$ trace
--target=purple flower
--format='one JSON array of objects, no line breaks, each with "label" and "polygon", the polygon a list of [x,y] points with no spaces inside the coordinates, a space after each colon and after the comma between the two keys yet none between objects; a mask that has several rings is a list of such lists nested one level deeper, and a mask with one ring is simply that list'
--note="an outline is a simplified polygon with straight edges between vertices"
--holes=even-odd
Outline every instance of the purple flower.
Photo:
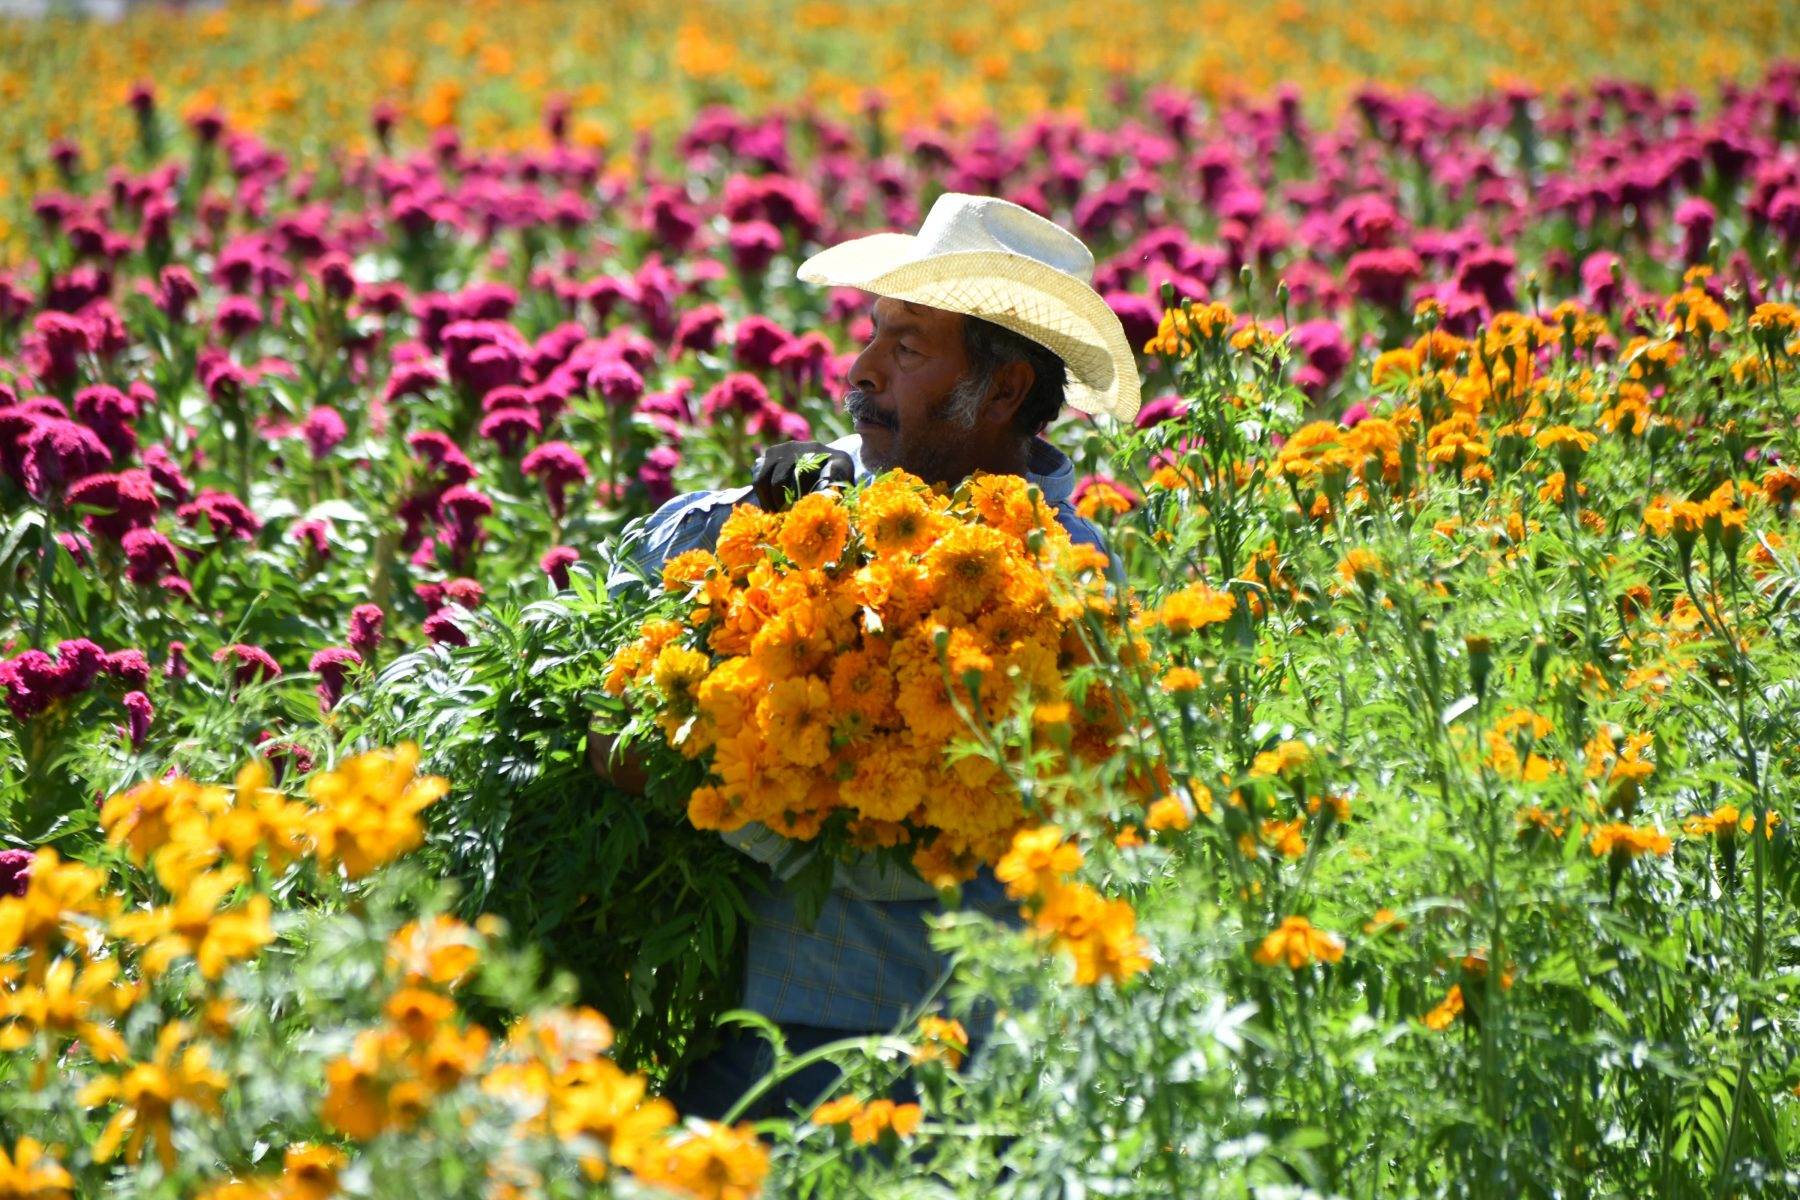
[{"label": "purple flower", "polygon": [[234,341],[260,328],[264,319],[262,309],[258,302],[251,297],[242,295],[230,295],[221,299],[213,326],[226,341]]},{"label": "purple flower", "polygon": [[516,457],[529,439],[541,433],[541,424],[537,412],[530,408],[501,407],[489,412],[478,425],[478,435],[494,443],[503,457],[509,459]]},{"label": "purple flower", "polygon": [[311,558],[322,561],[330,557],[330,539],[331,527],[328,521],[320,519],[310,519],[297,522],[291,527],[288,534],[289,540],[305,548]]},{"label": "purple flower", "polygon": [[160,507],[152,477],[145,471],[136,469],[116,474],[92,475],[75,483],[65,495],[68,505],[97,508],[102,511],[88,515],[84,523],[91,532],[115,542],[120,541],[129,531],[151,525]]},{"label": "purple flower", "polygon": [[127,561],[126,576],[130,582],[143,586],[154,584],[167,573],[175,572],[177,565],[175,548],[165,535],[149,527],[128,530],[120,540]]},{"label": "purple flower", "polygon": [[16,849],[0,850],[0,897],[9,897],[23,898],[27,893],[35,855],[32,850]]},{"label": "purple flower", "polygon": [[580,558],[579,551],[563,544],[551,548],[540,557],[539,566],[550,578],[557,589],[566,589],[569,585],[568,568]]},{"label": "purple flower", "polygon": [[1314,374],[1304,378],[1296,371],[1295,380],[1315,396],[1337,381],[1350,362],[1351,352],[1342,330],[1330,319],[1318,319],[1300,324],[1291,331],[1290,340],[1292,347],[1303,356]]},{"label": "purple flower", "polygon": [[645,382],[638,370],[621,358],[607,358],[593,367],[588,376],[588,385],[610,405],[616,408],[627,409],[634,407],[645,393]]},{"label": "purple flower", "polygon": [[348,436],[348,429],[342,416],[331,406],[316,406],[309,412],[301,428],[314,459],[321,460]]},{"label": "purple flower", "polygon": [[165,678],[178,682],[186,679],[190,671],[186,658],[187,645],[182,641],[173,640],[168,643],[167,655],[163,669],[163,674]]},{"label": "purple flower", "polygon": [[363,665],[363,657],[353,649],[342,647],[329,647],[314,653],[309,662],[309,670],[319,675],[317,690],[321,711],[330,712],[342,697],[347,673]]},{"label": "purple flower", "polygon": [[1513,252],[1503,247],[1490,246],[1479,248],[1466,255],[1459,265],[1455,282],[1458,289],[1482,297],[1491,312],[1498,312],[1512,309],[1516,304],[1511,277],[1517,262]]},{"label": "purple flower", "polygon": [[190,527],[196,527],[202,519],[208,523],[214,536],[218,538],[234,537],[246,541],[253,540],[263,524],[240,499],[232,495],[212,489],[203,489],[195,500],[176,509],[178,518]]},{"label": "purple flower", "polygon": [[783,246],[781,232],[770,223],[760,220],[749,220],[732,226],[727,236],[728,247],[735,267],[742,275],[759,275],[765,271]]},{"label": "purple flower", "polygon": [[111,386],[99,385],[78,391],[74,403],[75,418],[90,428],[108,448],[116,465],[129,460],[136,451],[138,444],[134,423],[140,414],[140,407],[136,398]]},{"label": "purple flower", "polygon": [[1156,398],[1142,405],[1135,419],[1135,426],[1140,429],[1147,429],[1164,421],[1184,416],[1188,410],[1187,401],[1178,394],[1167,394]]},{"label": "purple flower", "polygon": [[1104,295],[1105,301],[1123,325],[1127,342],[1134,351],[1140,351],[1147,342],[1156,336],[1162,315],[1160,304],[1146,296],[1115,290]]},{"label": "purple flower", "polygon": [[426,618],[422,627],[424,633],[428,640],[435,644],[463,647],[469,645],[467,635],[448,613],[440,612]]},{"label": "purple flower", "polygon": [[715,305],[704,305],[683,313],[677,322],[671,338],[671,350],[677,354],[688,351],[709,352],[716,348],[722,335],[726,318],[724,310]]},{"label": "purple flower", "polygon": [[27,492],[42,501],[58,500],[63,489],[76,481],[105,470],[111,463],[111,454],[96,434],[85,426],[57,417],[44,417],[35,421],[23,438],[22,475]]},{"label": "purple flower", "polygon": [[1708,201],[1699,197],[1689,197],[1676,208],[1674,215],[1674,223],[1681,228],[1683,235],[1683,260],[1690,265],[1704,262],[1708,257],[1708,248],[1717,219],[1717,211]]},{"label": "purple flower", "polygon": [[380,606],[370,603],[356,605],[350,613],[347,639],[351,647],[366,659],[372,657],[381,644],[384,614]]},{"label": "purple flower", "polygon": [[240,687],[258,680],[274,680],[282,675],[281,669],[272,656],[262,648],[244,643],[235,643],[216,650],[211,657],[215,663],[222,663],[228,658],[235,661],[233,684]]},{"label": "purple flower", "polygon": [[141,650],[134,648],[125,648],[106,655],[103,661],[103,670],[109,676],[133,688],[142,688],[149,678],[150,666],[146,655]]},{"label": "purple flower", "polygon": [[560,521],[565,512],[566,490],[571,485],[589,479],[589,469],[584,457],[566,442],[552,441],[539,446],[526,456],[520,466],[525,476],[537,479],[543,487],[552,516]]},{"label": "purple flower", "polygon": [[705,394],[701,406],[702,416],[707,423],[715,422],[724,415],[733,413],[748,417],[770,406],[768,390],[757,376],[739,372],[728,375]]},{"label": "purple flower", "polygon": [[127,712],[129,740],[133,751],[140,750],[149,733],[154,715],[154,708],[148,696],[143,692],[134,690],[124,695],[122,703]]},{"label": "purple flower", "polygon": [[1361,250],[1350,259],[1345,272],[1346,283],[1353,295],[1366,302],[1380,307],[1397,310],[1403,306],[1409,288],[1422,274],[1423,266],[1416,254],[1405,248]]},{"label": "purple flower", "polygon": [[776,323],[762,316],[752,315],[740,322],[736,330],[733,349],[734,357],[739,365],[752,370],[764,370],[773,367],[776,355],[786,347],[792,339],[792,335]]}]

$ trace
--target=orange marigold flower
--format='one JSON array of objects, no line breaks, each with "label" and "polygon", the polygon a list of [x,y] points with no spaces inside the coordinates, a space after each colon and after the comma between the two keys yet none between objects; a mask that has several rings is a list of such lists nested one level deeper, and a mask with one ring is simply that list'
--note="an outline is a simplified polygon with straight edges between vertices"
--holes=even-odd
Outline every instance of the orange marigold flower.
[{"label": "orange marigold flower", "polygon": [[672,1140],[646,1148],[632,1165],[636,1176],[655,1186],[700,1200],[752,1200],[761,1193],[768,1166],[768,1154],[750,1125],[730,1127],[708,1123],[697,1132],[679,1134]]},{"label": "orange marigold flower", "polygon": [[777,540],[780,549],[801,568],[810,570],[838,560],[844,551],[849,531],[848,513],[836,493],[828,491],[812,493],[798,500],[783,518]]},{"label": "orange marigold flower", "polygon": [[1154,832],[1169,830],[1185,830],[1192,824],[1193,816],[1184,800],[1174,795],[1166,795],[1151,803],[1146,815],[1145,827]]},{"label": "orange marigold flower", "polygon": [[1072,842],[1064,841],[1064,831],[1057,825],[1041,825],[1034,828],[1024,829],[1014,835],[1011,848],[1000,860],[995,869],[996,878],[1007,885],[1007,894],[1014,899],[1026,899],[1044,894],[1082,866],[1083,858],[1080,848]]},{"label": "orange marigold flower", "polygon": [[1453,985],[1443,1000],[1423,1017],[1425,1025],[1433,1031],[1442,1031],[1450,1026],[1465,1009],[1464,997],[1460,984]]},{"label": "orange marigold flower", "polygon": [[1672,852],[1672,841],[1664,834],[1653,827],[1636,827],[1622,823],[1609,823],[1595,828],[1591,835],[1590,848],[1596,858],[1609,853],[1631,859],[1644,854],[1666,855]]},{"label": "orange marigold flower", "polygon": [[1556,425],[1545,429],[1537,434],[1535,440],[1537,447],[1560,453],[1584,454],[1598,441],[1595,435],[1568,425]]},{"label": "orange marigold flower", "polygon": [[942,1061],[953,1070],[960,1066],[968,1050],[969,1040],[966,1028],[957,1020],[927,1014],[919,1019],[920,1041],[912,1056],[915,1062]]},{"label": "orange marigold flower", "polygon": [[1344,953],[1344,942],[1335,934],[1316,927],[1305,916],[1289,916],[1274,930],[1267,934],[1252,956],[1261,965],[1285,964],[1291,970],[1299,970],[1314,962],[1333,963],[1340,961]]},{"label": "orange marigold flower", "polygon": [[1146,619],[1146,623],[1161,625],[1178,637],[1226,621],[1237,606],[1235,596],[1229,591],[1216,590],[1203,583],[1196,583],[1170,594]]},{"label": "orange marigold flower", "polygon": [[1176,667],[1171,669],[1162,677],[1160,684],[1164,691],[1174,694],[1190,693],[1199,690],[1204,680],[1198,671],[1187,667]]}]

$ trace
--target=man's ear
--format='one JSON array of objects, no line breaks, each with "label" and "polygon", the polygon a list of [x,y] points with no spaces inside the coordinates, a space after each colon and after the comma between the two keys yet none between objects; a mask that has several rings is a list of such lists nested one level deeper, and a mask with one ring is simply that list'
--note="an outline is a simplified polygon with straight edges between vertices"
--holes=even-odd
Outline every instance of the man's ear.
[{"label": "man's ear", "polygon": [[996,427],[1011,424],[1035,383],[1035,370],[1028,361],[1018,360],[1001,365],[994,371],[989,399],[980,411],[983,423]]}]

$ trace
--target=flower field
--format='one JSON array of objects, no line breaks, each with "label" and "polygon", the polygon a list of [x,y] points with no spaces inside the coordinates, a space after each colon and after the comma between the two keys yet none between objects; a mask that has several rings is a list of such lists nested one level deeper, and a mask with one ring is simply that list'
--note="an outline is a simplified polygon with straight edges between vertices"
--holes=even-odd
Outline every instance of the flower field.
[{"label": "flower field", "polygon": [[[1800,614],[1800,73],[1784,8],[1522,3],[1449,24],[1421,4],[974,7],[940,23],[926,9],[811,2],[759,7],[727,26],[708,5],[302,5],[1,25],[0,434],[0,1197],[660,1196],[1785,1197],[1800,1194]],[[937,492],[904,475],[731,518],[720,541],[627,588],[631,524],[680,492],[745,484],[762,446],[845,435],[845,374],[871,329],[868,296],[797,283],[795,265],[820,247],[875,229],[912,229],[941,192],[1000,195],[1057,220],[1094,249],[1095,284],[1140,352],[1145,404],[1131,424],[1067,413],[1048,434],[1077,464],[1076,503],[1113,555],[1073,544],[1012,476]],[[795,885],[816,892],[859,853],[953,893],[985,862],[1005,886],[1011,921],[963,910],[937,922],[957,969],[897,1028],[816,1051],[845,1072],[819,1106],[790,1118],[694,1120],[661,1095],[738,1004],[748,910],[770,871],[722,839],[752,819],[823,848]],[[590,729],[635,745],[654,767],[645,796],[603,784],[587,763]]]}]

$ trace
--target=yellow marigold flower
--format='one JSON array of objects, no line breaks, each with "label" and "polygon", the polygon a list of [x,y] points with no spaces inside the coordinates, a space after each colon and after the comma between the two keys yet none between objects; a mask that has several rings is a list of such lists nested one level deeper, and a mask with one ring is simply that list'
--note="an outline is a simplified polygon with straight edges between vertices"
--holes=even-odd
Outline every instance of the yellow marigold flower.
[{"label": "yellow marigold flower", "polygon": [[1203,583],[1196,583],[1170,594],[1146,619],[1146,623],[1164,626],[1172,635],[1181,636],[1227,621],[1237,606],[1233,592],[1216,590]]},{"label": "yellow marigold flower", "polygon": [[1800,491],[1800,475],[1787,468],[1774,468],[1766,475],[1760,485],[1763,494],[1770,503],[1784,507],[1791,504]]},{"label": "yellow marigold flower", "polygon": [[1551,450],[1559,454],[1572,453],[1576,455],[1585,454],[1597,441],[1595,434],[1567,425],[1554,425],[1536,434],[1535,443],[1541,449]]},{"label": "yellow marigold flower", "polygon": [[750,1125],[731,1127],[708,1123],[698,1132],[679,1134],[673,1139],[646,1150],[633,1167],[634,1173],[650,1184],[699,1200],[752,1200],[761,1193],[769,1156]]},{"label": "yellow marigold flower", "polygon": [[995,869],[996,878],[1007,885],[1007,895],[1014,899],[1027,899],[1045,894],[1082,866],[1083,853],[1073,842],[1065,841],[1063,830],[1054,824],[1019,830],[1013,837],[1011,848],[1000,860]]},{"label": "yellow marigold flower", "polygon": [[1373,935],[1389,931],[1402,931],[1408,927],[1408,922],[1401,920],[1392,908],[1383,907],[1376,910],[1369,921],[1362,926],[1365,934]]},{"label": "yellow marigold flower", "polygon": [[1316,927],[1304,916],[1289,916],[1274,930],[1267,934],[1252,956],[1261,965],[1285,964],[1289,969],[1298,971],[1314,962],[1337,963],[1344,955],[1344,942],[1335,934]]},{"label": "yellow marigold flower", "polygon": [[605,1162],[645,1174],[655,1170],[665,1145],[661,1139],[678,1117],[669,1101],[647,1095],[647,1082],[643,1076],[625,1072],[609,1059],[599,1058],[577,1063],[558,1074],[551,1116],[551,1127],[560,1138],[588,1137],[600,1142],[607,1152],[605,1160],[583,1165],[595,1179],[604,1173]]},{"label": "yellow marigold flower", "polygon": [[163,780],[150,780],[108,798],[101,808],[100,821],[109,845],[125,847],[130,858],[139,866],[147,865],[153,852],[174,843],[205,842],[209,818],[223,811],[227,804],[224,788],[203,786],[183,776]]},{"label": "yellow marigold flower", "polygon": [[953,1070],[960,1066],[967,1052],[969,1043],[967,1031],[960,1021],[926,1014],[919,1019],[920,1042],[913,1054],[914,1062],[942,1061]]},{"label": "yellow marigold flower", "polygon": [[1783,339],[1800,332],[1800,311],[1794,305],[1780,302],[1764,302],[1754,309],[1748,323],[1751,331],[1770,334]]},{"label": "yellow marigold flower", "polygon": [[1680,332],[1705,336],[1721,332],[1729,325],[1729,318],[1724,308],[1702,288],[1688,287],[1668,297],[1663,306],[1664,317],[1672,322]]},{"label": "yellow marigold flower", "polygon": [[686,592],[705,579],[708,573],[718,567],[719,563],[712,553],[702,549],[697,549],[684,552],[669,559],[664,563],[662,574],[663,588],[669,592]]},{"label": "yellow marigold flower", "polygon": [[1418,375],[1421,367],[1420,356],[1414,348],[1403,347],[1398,349],[1386,351],[1377,356],[1371,368],[1371,383],[1378,388],[1391,380],[1409,380]]},{"label": "yellow marigold flower", "polygon": [[1312,749],[1305,741],[1289,740],[1281,743],[1272,750],[1259,753],[1252,762],[1251,775],[1262,777],[1278,777],[1290,782],[1305,773],[1311,765],[1313,757]]},{"label": "yellow marigold flower", "polygon": [[1297,817],[1291,820],[1265,819],[1260,824],[1260,835],[1265,844],[1279,851],[1285,858],[1296,859],[1305,853],[1306,843],[1302,833],[1305,819]]},{"label": "yellow marigold flower", "polygon": [[[1692,837],[1713,836],[1722,841],[1734,840],[1740,833],[1747,835],[1753,832],[1755,823],[1754,814],[1741,813],[1736,805],[1725,804],[1710,813],[1690,816],[1683,823],[1683,831]],[[1764,831],[1766,837],[1772,838],[1775,826],[1782,820],[1779,813],[1770,811],[1765,814]]]},{"label": "yellow marigold flower", "polygon": [[1005,535],[994,529],[971,525],[957,525],[944,534],[924,555],[924,565],[932,593],[943,606],[962,616],[972,616],[1001,593],[1006,581],[1007,540]]},{"label": "yellow marigold flower", "polygon": [[229,867],[196,875],[170,905],[122,914],[112,920],[112,933],[143,948],[142,966],[147,976],[159,976],[178,958],[192,956],[205,979],[216,980],[231,962],[250,957],[273,940],[270,898],[261,894],[252,895],[243,907],[221,913],[220,902],[246,879],[242,869]]},{"label": "yellow marigold flower", "polygon": [[1110,483],[1096,482],[1085,489],[1076,505],[1077,514],[1088,520],[1094,520],[1102,513],[1113,515],[1122,515],[1131,511],[1136,506],[1131,498]]},{"label": "yellow marigold flower", "polygon": [[[46,970],[41,984],[16,983],[0,990],[0,1051],[16,1051],[27,1047],[38,1032],[80,1039],[88,1053],[100,1062],[116,1062],[128,1057],[123,1037],[105,1020],[123,1015],[135,1002],[141,991],[139,984],[122,980],[118,959],[86,960],[77,972],[77,961],[67,957],[58,959]],[[32,1082],[34,1088],[45,1084],[52,1061],[47,1057],[38,1060]]]},{"label": "yellow marigold flower", "polygon": [[756,708],[757,723],[767,734],[768,743],[782,760],[799,767],[814,767],[824,763],[830,752],[830,725],[834,715],[829,687],[824,681],[809,676],[779,680],[773,683]]},{"label": "yellow marigold flower", "polygon": [[1422,1018],[1428,1029],[1441,1032],[1446,1029],[1464,1012],[1465,1006],[1464,998],[1460,983],[1452,986],[1444,999]]},{"label": "yellow marigold flower", "polygon": [[415,744],[405,743],[390,750],[376,750],[355,756],[332,771],[310,776],[307,790],[316,807],[307,824],[322,864],[338,863],[353,880],[421,845],[424,830],[416,814],[448,792],[449,782],[441,777],[415,775],[420,752]]},{"label": "yellow marigold flower", "polygon": [[61,1200],[71,1195],[73,1180],[67,1170],[46,1153],[44,1145],[31,1137],[20,1137],[9,1154],[5,1146],[0,1145],[0,1196],[25,1200]]},{"label": "yellow marigold flower", "polygon": [[804,569],[816,569],[841,558],[850,532],[848,512],[834,491],[812,493],[801,498],[784,516],[777,539],[778,546],[794,563]]},{"label": "yellow marigold flower", "polygon": [[203,1044],[189,1042],[189,1026],[176,1020],[160,1030],[151,1061],[130,1064],[121,1074],[106,1074],[92,1080],[78,1093],[77,1102],[90,1109],[115,1102],[120,1106],[92,1146],[95,1161],[108,1162],[122,1150],[128,1162],[139,1162],[146,1142],[152,1143],[165,1172],[175,1169],[176,1154],[172,1139],[171,1111],[176,1101],[183,1101],[208,1114],[218,1111],[218,1098],[228,1085],[228,1078],[213,1066],[209,1049]]},{"label": "yellow marigold flower", "polygon": [[0,959],[20,949],[31,950],[30,977],[41,978],[50,945],[59,935],[74,939],[85,938],[84,917],[105,916],[117,907],[117,900],[106,893],[107,872],[78,863],[65,863],[55,850],[45,847],[35,851],[24,896],[0,896]]},{"label": "yellow marigold flower", "polygon": [[1348,551],[1338,565],[1337,571],[1341,579],[1347,584],[1353,584],[1367,591],[1373,591],[1384,569],[1384,564],[1374,552],[1362,547],[1355,547]]},{"label": "yellow marigold flower", "polygon": [[339,1173],[348,1163],[348,1158],[341,1149],[301,1142],[291,1145],[285,1150],[283,1162],[283,1183],[291,1200],[327,1200],[337,1194]]},{"label": "yellow marigold flower", "polygon": [[1088,987],[1104,979],[1120,983],[1149,968],[1146,941],[1135,932],[1135,912],[1127,901],[1107,899],[1085,884],[1077,882],[1052,884],[1034,921],[1040,930],[1052,934],[1055,948],[1070,955],[1074,963],[1074,981]]},{"label": "yellow marigold flower", "polygon": [[736,506],[721,527],[714,551],[717,560],[735,577],[740,577],[765,557],[765,546],[772,541],[781,524],[781,515],[746,503]]},{"label": "yellow marigold flower", "polygon": [[480,936],[474,928],[447,914],[437,914],[425,919],[408,922],[389,939],[386,956],[387,968],[408,985],[428,984],[454,989],[480,961]]},{"label": "yellow marigold flower", "polygon": [[860,496],[856,505],[858,525],[873,551],[880,556],[921,554],[937,537],[942,524],[915,481],[909,482],[900,472],[890,472],[869,485]]},{"label": "yellow marigold flower", "polygon": [[684,715],[693,711],[696,704],[699,686],[711,670],[711,659],[704,653],[676,643],[669,643],[658,652],[651,668],[651,678],[654,685],[671,708],[676,712]]},{"label": "yellow marigold flower", "polygon": [[1617,857],[1634,858],[1643,854],[1666,855],[1672,852],[1672,842],[1666,835],[1651,827],[1636,827],[1621,823],[1609,823],[1593,829],[1589,847],[1596,857],[1610,853]]},{"label": "yellow marigold flower", "polygon": [[1160,682],[1163,691],[1175,694],[1183,694],[1198,691],[1203,683],[1203,678],[1198,671],[1187,667],[1175,667],[1166,672]]},{"label": "yellow marigold flower", "polygon": [[828,1101],[816,1107],[810,1118],[813,1124],[821,1126],[847,1124],[862,1111],[862,1102],[856,1096],[847,1094]]},{"label": "yellow marigold flower", "polygon": [[1163,796],[1150,805],[1146,815],[1145,826],[1153,832],[1169,830],[1184,830],[1192,826],[1193,816],[1185,801],[1174,794]]}]

